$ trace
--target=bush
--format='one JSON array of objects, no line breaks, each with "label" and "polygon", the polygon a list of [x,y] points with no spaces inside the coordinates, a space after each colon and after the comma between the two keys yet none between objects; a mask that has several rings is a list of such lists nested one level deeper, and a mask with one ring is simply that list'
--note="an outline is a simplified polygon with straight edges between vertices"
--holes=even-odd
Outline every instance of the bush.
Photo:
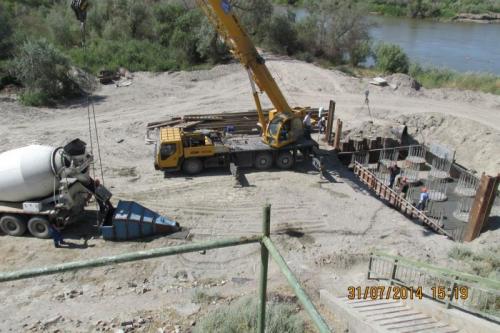
[{"label": "bush", "polygon": [[265,40],[265,44],[274,52],[290,55],[294,54],[297,50],[298,46],[298,35],[296,30],[293,24],[286,15],[277,15],[272,18],[270,23],[268,32],[267,36]]},{"label": "bush", "polygon": [[[257,325],[258,301],[254,298],[245,297],[240,299],[229,305],[221,306],[201,319],[194,328],[193,333],[212,333],[225,332],[252,333],[256,331]],[[300,315],[296,312],[296,307],[290,304],[286,304],[273,302],[268,302],[266,314],[266,333],[280,333],[284,332],[291,333],[300,333],[304,332],[304,322]]]},{"label": "bush", "polygon": [[69,53],[77,66],[86,68],[95,73],[102,69],[115,70],[121,67],[124,67],[131,71],[165,71],[178,68],[178,65],[169,57],[169,50],[154,42],[134,40],[122,41],[115,41],[99,39],[94,39],[87,47],[86,51],[80,48],[70,50]]},{"label": "bush", "polygon": [[357,66],[361,63],[365,62],[372,54],[372,47],[370,42],[365,40],[362,40],[354,45],[351,50],[349,56],[349,61],[352,67],[353,66]]},{"label": "bush", "polygon": [[239,0],[231,2],[236,3],[234,7],[239,20],[245,28],[248,33],[252,36],[255,42],[259,42],[263,40],[268,33],[267,24],[271,20],[273,13],[273,3],[269,0],[247,0],[243,1]]},{"label": "bush", "polygon": [[183,66],[197,63],[200,61],[201,57],[197,50],[198,37],[197,32],[201,25],[202,19],[201,12],[192,10],[188,12],[177,19],[175,27],[170,40],[169,45],[171,48],[175,61]]},{"label": "bush", "polygon": [[22,104],[29,106],[39,107],[44,106],[53,106],[55,103],[54,99],[52,98],[47,94],[43,92],[38,91],[26,90],[20,94],[20,100]]},{"label": "bush", "polygon": [[484,277],[496,279],[500,276],[500,246],[484,249],[480,252],[474,253],[470,250],[462,246],[453,247],[448,254],[449,257],[458,261],[460,271],[468,271],[471,273]]},{"label": "bush", "polygon": [[176,25],[176,20],[180,17],[185,14],[186,10],[182,7],[178,5],[161,3],[153,8],[153,13],[155,18],[156,26],[155,28],[157,37],[161,45],[168,47],[173,33],[175,29]]},{"label": "bush", "polygon": [[214,293],[206,292],[200,289],[195,289],[193,293],[192,300],[193,303],[202,304],[209,304],[220,299],[221,297],[216,293]]},{"label": "bush", "polygon": [[214,64],[222,62],[228,60],[230,56],[228,47],[222,42],[217,33],[215,29],[210,23],[207,18],[204,18],[197,34],[197,43],[196,50],[204,62],[205,61]]},{"label": "bush", "polygon": [[75,22],[74,15],[68,7],[64,5],[55,5],[50,11],[46,19],[47,25],[49,27],[51,36],[53,41],[64,48],[68,48],[76,46],[81,43],[81,38],[80,25]]},{"label": "bush", "polygon": [[375,49],[375,60],[377,68],[382,71],[386,73],[408,73],[409,69],[409,60],[407,56],[401,47],[397,45],[381,43]]},{"label": "bush", "polygon": [[26,87],[24,102],[30,104],[42,105],[52,99],[56,100],[61,98],[74,96],[79,93],[79,89],[69,78],[67,74],[70,68],[70,64],[69,59],[45,39],[28,40],[21,46],[16,58],[12,62],[13,74]]},{"label": "bush", "polygon": [[13,48],[13,44],[11,39],[13,32],[12,23],[9,14],[0,3],[0,59],[4,59],[8,58],[11,54]]}]

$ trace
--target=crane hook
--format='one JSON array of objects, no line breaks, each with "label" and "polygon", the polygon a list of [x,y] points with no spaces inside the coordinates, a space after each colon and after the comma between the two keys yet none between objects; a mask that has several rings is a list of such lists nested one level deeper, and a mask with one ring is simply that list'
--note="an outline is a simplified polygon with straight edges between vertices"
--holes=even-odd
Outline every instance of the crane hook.
[{"label": "crane hook", "polygon": [[86,21],[87,14],[87,10],[89,6],[89,4],[87,0],[72,0],[71,7],[75,13],[76,19],[82,23]]}]

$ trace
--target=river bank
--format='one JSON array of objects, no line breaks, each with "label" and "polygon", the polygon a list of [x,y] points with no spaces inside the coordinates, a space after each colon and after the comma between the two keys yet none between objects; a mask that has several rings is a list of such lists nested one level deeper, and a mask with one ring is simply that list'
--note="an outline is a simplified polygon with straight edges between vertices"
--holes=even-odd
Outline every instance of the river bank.
[{"label": "river bank", "polygon": [[[493,23],[500,23],[500,3],[493,1],[465,1],[461,3],[451,3],[443,1],[435,1],[431,4],[418,4],[396,3],[392,1],[375,0],[368,0],[363,4],[365,11],[371,15],[381,15],[391,17],[406,17],[419,20],[426,19],[431,19],[436,21],[449,22]],[[272,1],[279,6],[285,6],[294,10],[306,9],[302,0],[294,1],[291,6],[290,1],[278,0]]]},{"label": "river bank", "polygon": [[463,14],[459,14],[452,19],[452,21],[462,22],[483,23],[500,23],[500,13],[491,13],[479,14],[475,14],[461,13]]}]

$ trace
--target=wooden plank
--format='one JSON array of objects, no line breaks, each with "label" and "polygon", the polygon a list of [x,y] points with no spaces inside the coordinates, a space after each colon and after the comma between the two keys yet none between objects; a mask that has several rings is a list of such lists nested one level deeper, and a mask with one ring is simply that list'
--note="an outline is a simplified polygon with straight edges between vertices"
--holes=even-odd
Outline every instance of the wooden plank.
[{"label": "wooden plank", "polygon": [[333,123],[336,105],[335,101],[331,100],[329,106],[328,117],[326,129],[326,134],[325,136],[327,144],[331,145],[332,139]]},{"label": "wooden plank", "polygon": [[343,122],[339,119],[337,119],[337,123],[335,135],[334,142],[334,149],[337,151],[341,150],[340,149],[340,141],[342,134],[342,130]]},{"label": "wooden plank", "polygon": [[147,124],[147,128],[149,129],[153,129],[161,127],[173,126],[179,124],[183,122],[183,120],[181,119],[175,119],[177,120],[172,120],[161,122],[155,122]]}]

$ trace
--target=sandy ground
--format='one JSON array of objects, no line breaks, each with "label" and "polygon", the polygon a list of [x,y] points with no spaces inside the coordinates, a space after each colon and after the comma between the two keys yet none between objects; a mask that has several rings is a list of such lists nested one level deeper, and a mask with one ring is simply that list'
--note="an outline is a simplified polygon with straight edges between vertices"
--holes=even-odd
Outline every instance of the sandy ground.
[{"label": "sandy ground", "polygon": [[[202,71],[154,74],[136,73],[132,86],[120,88],[105,86],[96,94],[96,109],[106,186],[114,192],[114,200],[124,199],[135,200],[172,218],[191,230],[194,241],[260,233],[262,205],[272,204],[272,236],[286,260],[318,305],[318,291],[362,283],[367,269],[367,254],[376,249],[436,263],[447,264],[447,253],[455,244],[411,221],[374,198],[339,164],[330,167],[336,182],[321,181],[317,173],[304,166],[292,171],[248,172],[249,188],[235,188],[233,178],[224,172],[212,172],[195,178],[175,177],[166,179],[153,168],[153,148],[144,144],[145,123],[175,115],[250,110],[253,106],[246,74],[237,63]],[[195,253],[2,284],[0,288],[0,332],[16,331],[79,331],[114,330],[122,326],[131,329],[135,322],[136,330],[155,332],[159,329],[187,331],[202,314],[241,295],[257,295],[259,256],[258,245]],[[332,97],[337,103],[337,113],[350,127],[371,119],[363,106],[365,89],[370,88],[370,103],[375,119],[394,119],[406,123],[428,142],[437,141],[454,146],[460,163],[470,168],[495,174],[500,170],[500,96],[449,90],[423,90],[418,92],[402,87],[396,89],[368,86],[368,81],[348,77],[341,73],[292,60],[275,60],[267,63],[292,104],[325,108]],[[83,100],[52,109],[25,108],[5,96],[0,103],[0,151],[35,142],[57,146],[77,136],[88,141],[87,109]],[[113,243],[91,238],[86,249],[55,249],[50,242],[31,238],[14,238],[2,236],[0,240],[0,272],[178,244],[182,241],[159,238],[142,242]],[[292,294],[276,266],[271,264],[269,290],[276,293]],[[496,244],[500,238],[500,230],[486,232],[469,246],[478,250]],[[217,294],[222,298],[212,304],[193,303],[194,288]],[[94,235],[96,230],[76,226],[67,230],[74,243],[83,244],[82,237]],[[339,327],[338,319],[320,308],[333,326]]]}]

